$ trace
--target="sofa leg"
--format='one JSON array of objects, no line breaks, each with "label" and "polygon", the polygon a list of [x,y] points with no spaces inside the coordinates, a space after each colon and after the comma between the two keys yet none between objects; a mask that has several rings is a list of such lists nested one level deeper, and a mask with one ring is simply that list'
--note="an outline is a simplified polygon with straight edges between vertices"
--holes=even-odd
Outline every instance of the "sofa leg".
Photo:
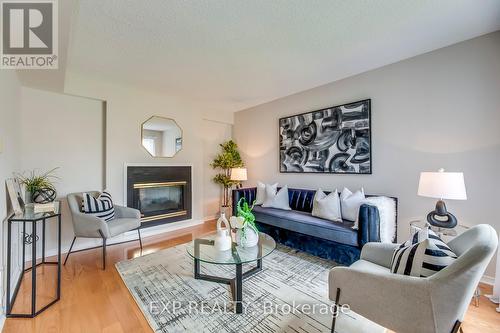
[{"label": "sofa leg", "polygon": [[107,269],[106,268],[106,239],[101,230],[99,230],[99,232],[103,241],[103,245],[102,247],[103,249],[102,256],[103,270]]},{"label": "sofa leg", "polygon": [[457,320],[454,325],[452,329],[451,333],[459,333],[457,332],[463,333],[463,330],[461,326],[462,323],[458,320]]},{"label": "sofa leg", "polygon": [[333,333],[335,332],[336,320],[339,313],[339,306],[340,292],[340,288],[337,288],[335,302],[335,310],[333,316],[331,331],[331,333]]},{"label": "sofa leg", "polygon": [[69,249],[69,251],[67,255],[63,264],[64,265],[66,265],[66,263],[70,255],[74,244],[76,239],[76,235],[73,239]]}]

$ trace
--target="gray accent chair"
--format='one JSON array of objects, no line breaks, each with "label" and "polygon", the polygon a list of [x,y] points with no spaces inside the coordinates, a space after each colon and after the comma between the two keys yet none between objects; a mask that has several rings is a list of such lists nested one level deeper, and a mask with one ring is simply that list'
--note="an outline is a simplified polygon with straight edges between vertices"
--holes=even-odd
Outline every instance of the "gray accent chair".
[{"label": "gray accent chair", "polygon": [[[103,268],[105,271],[106,265],[106,240],[110,238],[132,230],[137,230],[139,238],[140,247],[142,253],[142,242],[140,230],[141,220],[140,222],[141,215],[139,210],[127,207],[114,205],[115,211],[115,218],[107,222],[94,216],[86,214],[81,211],[81,207],[83,198],[83,193],[72,193],[67,195],[67,199],[72,218],[75,235],[72,242],[68,253],[63,264],[65,265],[72,251],[73,246],[77,237],[88,238],[102,238],[103,243],[102,247],[103,251]],[[97,190],[90,192],[86,192],[97,198],[101,194]]]},{"label": "gray accent chair", "polygon": [[[368,243],[362,248],[360,260],[347,267],[334,267],[329,274],[329,297],[337,304],[347,304],[355,312],[391,330],[402,333],[435,332],[439,333],[458,332],[471,299],[480,280],[498,245],[497,233],[491,226],[484,224],[473,227],[446,244],[458,255],[457,260],[449,266],[429,277],[423,278],[394,274],[389,271],[393,251],[397,244],[375,243]],[[332,324],[332,333],[335,328],[335,317]]]}]

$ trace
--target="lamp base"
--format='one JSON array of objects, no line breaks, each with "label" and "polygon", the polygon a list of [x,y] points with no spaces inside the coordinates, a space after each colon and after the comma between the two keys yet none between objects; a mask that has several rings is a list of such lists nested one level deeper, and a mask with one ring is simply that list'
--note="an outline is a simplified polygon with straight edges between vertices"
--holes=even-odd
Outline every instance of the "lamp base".
[{"label": "lamp base", "polygon": [[447,211],[444,201],[440,200],[436,204],[436,209],[427,215],[427,219],[428,223],[435,227],[444,228],[454,228],[457,224],[457,220],[455,216]]}]

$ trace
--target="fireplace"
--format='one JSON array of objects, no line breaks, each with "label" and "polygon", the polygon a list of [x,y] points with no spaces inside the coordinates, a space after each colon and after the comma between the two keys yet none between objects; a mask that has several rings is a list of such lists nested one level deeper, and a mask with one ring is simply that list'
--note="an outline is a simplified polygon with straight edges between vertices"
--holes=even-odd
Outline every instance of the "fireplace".
[{"label": "fireplace", "polygon": [[127,206],[140,210],[141,216],[142,227],[147,227],[161,224],[190,219],[192,214],[191,211],[191,167],[187,166],[127,166]]}]

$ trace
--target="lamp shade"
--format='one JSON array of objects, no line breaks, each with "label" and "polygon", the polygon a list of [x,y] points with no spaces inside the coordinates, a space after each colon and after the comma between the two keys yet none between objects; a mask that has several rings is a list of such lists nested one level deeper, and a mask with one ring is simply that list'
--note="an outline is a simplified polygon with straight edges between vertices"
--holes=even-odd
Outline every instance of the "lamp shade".
[{"label": "lamp shade", "polygon": [[231,174],[230,179],[234,181],[246,181],[247,179],[247,169],[245,168],[232,168],[231,170]]},{"label": "lamp shade", "polygon": [[441,199],[462,200],[467,200],[466,190],[463,173],[459,172],[446,172],[440,170],[439,172],[421,172],[420,177],[418,191],[418,195],[421,196]]}]

